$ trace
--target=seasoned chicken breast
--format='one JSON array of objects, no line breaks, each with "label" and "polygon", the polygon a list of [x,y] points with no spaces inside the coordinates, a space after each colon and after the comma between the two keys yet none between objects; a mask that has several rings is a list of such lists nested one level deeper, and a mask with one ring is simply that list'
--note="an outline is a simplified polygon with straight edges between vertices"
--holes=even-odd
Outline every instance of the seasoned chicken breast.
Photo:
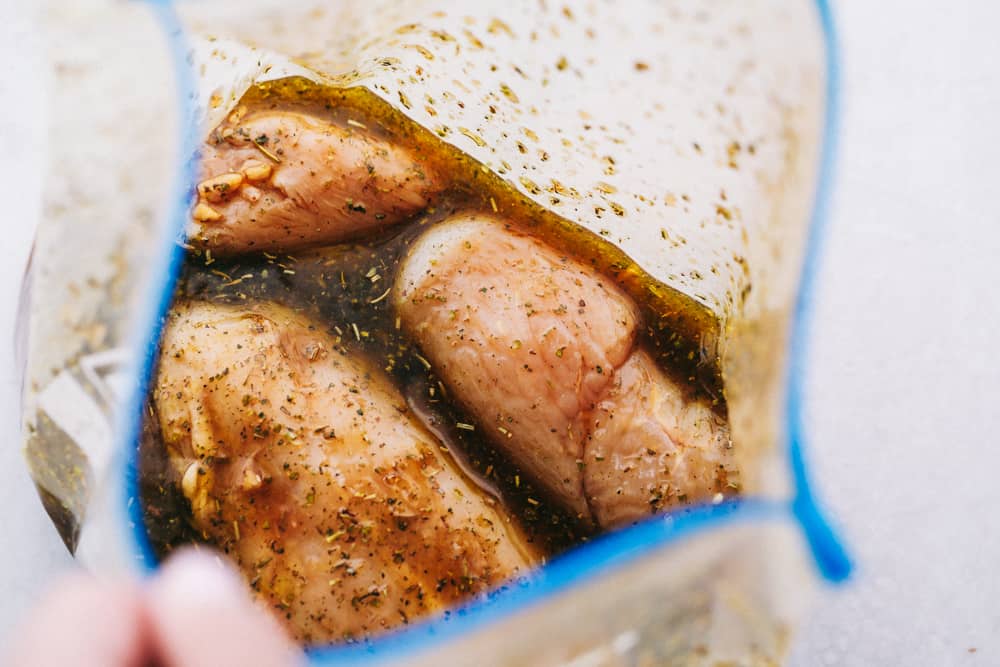
[{"label": "seasoned chicken breast", "polygon": [[717,494],[731,494],[736,487],[737,477],[726,425],[706,402],[687,399],[683,389],[664,374],[646,352],[636,349],[623,365],[614,371],[613,380],[587,416],[583,491],[594,518],[599,525],[609,527],[624,525],[642,517],[684,504],[707,501]]},{"label": "seasoned chicken breast", "polygon": [[255,250],[288,252],[307,246],[340,241],[405,220],[428,205],[431,198],[441,190],[441,179],[415,152],[372,135],[368,130],[353,126],[341,127],[298,111],[249,111],[240,106],[223,125],[213,131],[202,149],[201,177],[197,187],[197,201],[192,210],[194,225],[190,241],[219,255]]},{"label": "seasoned chicken breast", "polygon": [[443,223],[421,238],[412,249],[397,279],[396,301],[404,327],[415,337],[456,398],[482,422],[482,427],[525,469],[579,516],[590,515],[582,492],[585,414],[604,393],[616,367],[624,363],[633,344],[637,314],[627,297],[611,282],[526,236],[507,231],[499,221],[469,216]]},{"label": "seasoned chicken breast", "polygon": [[435,439],[413,418],[399,393],[366,361],[335,345],[330,336],[304,317],[276,305],[237,307],[195,302],[175,305],[166,327],[153,396],[164,440],[184,494],[190,502],[194,527],[233,558],[257,594],[277,611],[297,638],[310,643],[368,635],[477,596],[526,572],[536,563],[510,517],[456,468]]},{"label": "seasoned chicken breast", "polygon": [[685,393],[657,368],[650,356],[636,349],[637,310],[632,300],[606,277],[492,217],[465,214],[434,227],[417,241],[401,267],[394,295],[403,326],[416,339],[455,397],[475,416],[495,444],[547,488],[555,498],[582,518],[603,527],[618,526],[685,502],[705,501],[726,488],[732,466],[727,429],[706,404],[684,398]]}]

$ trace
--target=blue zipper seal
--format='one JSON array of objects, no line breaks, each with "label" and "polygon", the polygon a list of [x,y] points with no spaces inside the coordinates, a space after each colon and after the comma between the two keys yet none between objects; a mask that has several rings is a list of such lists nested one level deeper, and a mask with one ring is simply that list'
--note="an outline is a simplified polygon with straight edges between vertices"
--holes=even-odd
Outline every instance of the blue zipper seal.
[{"label": "blue zipper seal", "polygon": [[[787,455],[795,493],[789,502],[746,497],[715,505],[694,507],[671,518],[654,518],[579,546],[536,571],[528,584],[511,584],[481,601],[456,609],[445,617],[420,622],[376,639],[356,644],[313,648],[308,652],[315,665],[374,664],[402,660],[510,616],[566,590],[651,555],[678,541],[738,522],[780,521],[792,516],[800,526],[821,577],[832,585],[845,581],[853,568],[845,547],[825,517],[812,490],[805,457],[807,440],[803,414],[809,339],[815,289],[829,216],[829,200],[833,182],[840,114],[840,72],[837,33],[828,0],[814,0],[826,46],[826,98],[821,160],[815,197],[793,313],[784,408],[788,444]],[[133,547],[140,571],[148,576],[159,566],[144,527],[138,482],[138,444],[142,415],[164,323],[172,300],[185,253],[181,248],[195,171],[195,159],[181,160],[173,183],[174,196],[164,241],[166,250],[152,274],[163,279],[153,286],[139,330],[149,333],[138,343],[139,377],[124,408],[118,448],[125,478],[123,501],[131,527],[125,540]],[[184,29],[170,0],[146,0],[164,29],[176,72],[182,131],[182,156],[196,155],[195,87]]]}]

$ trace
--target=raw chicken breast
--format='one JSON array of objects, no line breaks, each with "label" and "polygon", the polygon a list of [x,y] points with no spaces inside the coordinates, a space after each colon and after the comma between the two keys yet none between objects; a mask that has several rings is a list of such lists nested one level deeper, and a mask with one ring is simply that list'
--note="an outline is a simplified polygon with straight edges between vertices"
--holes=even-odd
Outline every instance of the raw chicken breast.
[{"label": "raw chicken breast", "polygon": [[583,496],[583,447],[587,412],[601,396],[611,380],[613,369],[625,361],[634,341],[636,313],[629,299],[610,281],[528,237],[509,231],[496,220],[467,215],[439,225],[416,242],[402,268],[396,286],[396,299],[403,325],[415,337],[456,398],[480,420],[482,428],[522,467],[576,514],[587,519],[590,514]]},{"label": "raw chicken breast", "polygon": [[581,519],[611,528],[686,502],[708,500],[727,483],[731,461],[726,427],[705,404],[685,399],[683,391],[655,367],[651,357],[636,349],[637,311],[633,302],[612,281],[583,264],[493,218],[466,213],[434,227],[417,241],[401,267],[394,294],[404,328],[416,339],[457,400],[473,414],[496,445]]},{"label": "raw chicken breast", "polygon": [[203,148],[200,183],[196,186],[198,199],[192,211],[194,226],[190,241],[219,255],[258,250],[286,252],[312,245],[336,242],[403,221],[428,205],[429,200],[441,190],[440,179],[413,151],[395,145],[358,127],[341,127],[297,111],[248,111],[241,106],[210,137]]},{"label": "raw chicken breast", "polygon": [[305,318],[278,306],[237,307],[200,303],[175,305],[164,333],[154,398],[163,437],[185,496],[190,500],[194,526],[235,560],[259,597],[277,610],[297,639],[314,642],[368,635],[477,596],[529,570],[535,561],[508,517],[442,454],[439,444],[411,415],[400,395],[379,372],[341,348]]},{"label": "raw chicken breast", "polygon": [[705,402],[687,399],[684,390],[664,374],[646,352],[637,349],[615,373],[613,382],[588,416],[585,456],[584,492],[597,523],[602,526],[624,525],[649,514],[686,504],[710,500],[718,493],[732,493],[737,477],[726,425]]}]

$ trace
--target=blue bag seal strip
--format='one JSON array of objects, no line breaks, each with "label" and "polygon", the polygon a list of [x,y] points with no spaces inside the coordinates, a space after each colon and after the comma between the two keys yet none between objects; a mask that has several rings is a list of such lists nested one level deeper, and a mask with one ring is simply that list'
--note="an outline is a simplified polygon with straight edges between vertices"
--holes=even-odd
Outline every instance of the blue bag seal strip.
[{"label": "blue bag seal strip", "polygon": [[830,583],[838,583],[847,579],[852,569],[851,561],[843,544],[825,518],[812,491],[805,461],[806,435],[803,412],[808,356],[809,329],[811,325],[816,281],[820,270],[821,250],[826,233],[836,160],[837,138],[840,120],[840,72],[839,45],[829,0],[815,0],[826,43],[826,62],[827,66],[825,119],[821,160],[811,222],[807,237],[797,297],[793,313],[785,408],[786,429],[789,441],[788,457],[795,488],[791,509],[801,525],[821,575]]},{"label": "blue bag seal strip", "polygon": [[[316,664],[371,664],[391,661],[437,645],[511,615],[571,587],[628,564],[684,538],[735,522],[779,519],[790,514],[797,520],[809,545],[819,574],[830,583],[840,583],[850,575],[852,564],[844,546],[824,516],[812,490],[805,461],[806,429],[802,415],[813,299],[827,223],[839,120],[840,92],[838,46],[829,0],[814,0],[825,38],[827,67],[825,125],[817,187],[793,317],[785,405],[789,465],[795,491],[791,501],[744,498],[712,506],[694,507],[674,517],[651,519],[577,547],[540,568],[528,584],[511,584],[483,600],[449,612],[445,617],[424,621],[380,638],[353,645],[312,649],[310,655]],[[159,566],[144,527],[138,482],[138,447],[142,410],[156,360],[159,341],[184,257],[183,240],[196,165],[195,158],[182,158],[174,178],[169,222],[162,243],[165,252],[156,261],[152,275],[161,277],[152,284],[146,308],[139,320],[144,336],[137,342],[138,376],[122,412],[117,449],[120,469],[126,480],[121,501],[128,518],[127,544],[133,548],[141,573],[150,574]],[[160,21],[173,59],[178,85],[182,134],[180,156],[195,156],[198,144],[193,116],[195,88],[184,30],[169,0],[145,0]]]}]

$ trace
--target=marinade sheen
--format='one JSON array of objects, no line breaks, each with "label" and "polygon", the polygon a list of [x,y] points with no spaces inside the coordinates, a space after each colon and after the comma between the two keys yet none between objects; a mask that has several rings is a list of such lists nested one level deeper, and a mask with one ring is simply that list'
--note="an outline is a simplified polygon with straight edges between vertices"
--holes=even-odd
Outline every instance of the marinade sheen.
[{"label": "marinade sheen", "polygon": [[726,490],[734,469],[726,426],[703,401],[685,399],[683,390],[661,373],[645,352],[635,350],[637,315],[634,303],[611,282],[589,267],[509,227],[492,216],[460,215],[436,226],[419,239],[404,264],[397,282],[396,303],[407,330],[416,338],[458,399],[475,415],[497,446],[515,460],[579,518],[605,528],[616,527],[687,502],[707,501]]},{"label": "marinade sheen", "polygon": [[163,337],[160,370],[153,395],[163,437],[183,493],[190,503],[193,526],[235,560],[255,590],[285,617],[293,634],[305,641],[360,637],[485,592],[527,571],[536,560],[504,509],[491,502],[443,456],[437,442],[408,409],[400,393],[364,359],[337,349],[330,336],[287,308],[270,305],[244,307],[194,302],[175,305]]},{"label": "marinade sheen", "polygon": [[704,351],[714,332],[699,305],[653,281],[614,246],[531,204],[480,166],[362,94],[289,79],[252,88],[206,142],[191,217],[191,247],[165,332],[142,445],[147,530],[160,554],[190,539],[205,541],[231,555],[252,587],[305,643],[364,638],[509,584],[548,558],[602,531],[695,502],[716,501],[739,490],[716,358]]},{"label": "marinade sheen", "polygon": [[242,105],[210,137],[203,148],[202,169],[204,176],[197,185],[198,200],[191,215],[196,226],[190,240],[218,255],[252,251],[289,251],[324,243],[336,242],[400,222],[426,207],[442,187],[433,169],[419,162],[415,153],[373,135],[364,127],[332,125],[300,112],[249,111]]}]

